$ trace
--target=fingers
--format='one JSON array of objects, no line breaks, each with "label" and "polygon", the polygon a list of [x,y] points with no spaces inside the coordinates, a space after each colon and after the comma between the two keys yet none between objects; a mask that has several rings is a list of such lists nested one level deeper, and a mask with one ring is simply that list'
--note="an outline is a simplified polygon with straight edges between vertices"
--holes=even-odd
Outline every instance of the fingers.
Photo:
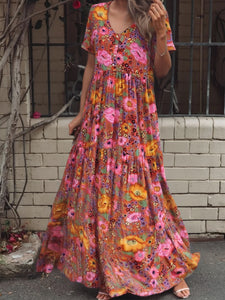
[{"label": "fingers", "polygon": [[166,13],[167,12],[163,9],[157,4],[152,4],[150,8],[150,9],[156,16],[156,17],[160,18],[158,17],[165,17]]},{"label": "fingers", "polygon": [[165,8],[162,2],[163,1],[157,0],[153,0],[154,3],[152,4],[158,4],[162,11],[163,10],[165,13]]},{"label": "fingers", "polygon": [[158,10],[160,9],[156,9],[158,8],[152,5],[152,8],[151,6],[150,11],[152,11],[152,12],[155,16],[156,18],[160,18],[161,14],[162,13]]},{"label": "fingers", "polygon": [[151,4],[150,9],[157,17],[157,18],[166,16],[167,13],[161,1],[159,0],[152,0],[155,2]]},{"label": "fingers", "polygon": [[164,34],[166,30],[165,21],[167,13],[161,1],[159,0],[152,0],[155,2],[151,4],[149,11],[149,15],[151,19],[152,25],[156,32],[157,33]]}]

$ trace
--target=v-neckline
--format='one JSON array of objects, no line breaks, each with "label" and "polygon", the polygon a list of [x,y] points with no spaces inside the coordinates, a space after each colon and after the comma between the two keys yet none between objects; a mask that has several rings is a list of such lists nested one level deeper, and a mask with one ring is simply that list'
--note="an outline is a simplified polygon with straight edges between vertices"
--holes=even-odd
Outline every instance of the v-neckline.
[{"label": "v-neckline", "polygon": [[113,1],[110,1],[106,3],[107,5],[107,20],[106,20],[108,25],[112,31],[115,35],[119,36],[126,32],[128,29],[132,29],[136,27],[136,25],[137,24],[133,23],[125,28],[122,32],[118,33],[114,30],[109,20],[109,8],[112,2]]}]

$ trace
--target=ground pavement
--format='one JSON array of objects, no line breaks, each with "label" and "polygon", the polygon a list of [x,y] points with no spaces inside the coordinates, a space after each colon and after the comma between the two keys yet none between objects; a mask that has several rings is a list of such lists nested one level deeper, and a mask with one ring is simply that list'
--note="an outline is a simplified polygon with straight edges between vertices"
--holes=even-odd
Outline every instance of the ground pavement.
[{"label": "ground pavement", "polygon": [[[54,270],[48,278],[42,279],[39,275],[33,279],[23,278],[19,278],[4,280],[0,280],[0,300],[6,299],[9,300],[54,300],[90,300],[95,299],[97,293],[97,289],[90,289],[78,283],[72,283],[62,274],[58,270]],[[200,252],[201,256],[199,265],[192,275],[185,279],[190,288],[191,296],[187,299],[194,300],[225,300],[225,240],[218,240],[214,241],[191,241],[191,252]],[[113,299],[130,300],[136,300],[140,299],[147,300],[167,300],[178,299],[170,290],[157,295],[145,297],[140,297],[128,294]]]}]

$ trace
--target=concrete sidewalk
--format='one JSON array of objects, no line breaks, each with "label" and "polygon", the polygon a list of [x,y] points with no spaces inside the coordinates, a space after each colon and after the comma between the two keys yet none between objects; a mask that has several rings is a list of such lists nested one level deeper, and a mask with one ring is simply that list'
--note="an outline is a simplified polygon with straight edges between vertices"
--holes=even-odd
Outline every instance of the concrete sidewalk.
[{"label": "concrete sidewalk", "polygon": [[[43,279],[39,276],[33,279],[19,278],[0,281],[0,300],[6,299],[9,300],[32,300],[36,299],[57,300],[68,300],[66,299],[87,300],[96,299],[97,289],[90,289],[78,283],[72,283],[62,274],[58,270],[54,270],[48,278]],[[198,267],[191,276],[186,279],[191,291],[191,296],[187,299],[198,300],[225,300],[225,240],[218,240],[216,241],[205,241],[197,242],[191,241],[191,252],[200,252],[201,256],[200,262]],[[129,300],[147,299],[154,300],[164,299],[167,300],[178,299],[170,290],[161,294],[145,297],[140,297],[128,294],[114,299]]]}]

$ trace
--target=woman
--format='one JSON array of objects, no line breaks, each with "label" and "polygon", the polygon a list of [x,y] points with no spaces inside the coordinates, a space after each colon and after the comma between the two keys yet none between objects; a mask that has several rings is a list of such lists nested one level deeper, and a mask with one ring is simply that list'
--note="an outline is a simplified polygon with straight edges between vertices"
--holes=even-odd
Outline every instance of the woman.
[{"label": "woman", "polygon": [[200,252],[191,254],[188,235],[179,211],[169,190],[165,176],[158,125],[158,120],[153,89],[154,83],[153,71],[157,77],[164,77],[172,67],[169,51],[175,50],[167,13],[160,0],[115,0],[91,6],[84,40],[82,46],[88,53],[88,60],[84,75],[79,114],[69,123],[69,134],[80,125],[81,129],[69,155],[63,178],[52,209],[51,221],[45,234],[36,270],[48,273],[56,266],[72,281],[80,282],[88,287],[100,289],[97,298],[105,300],[128,293],[143,296],[161,293],[172,288],[174,293],[181,298],[187,298],[190,293],[184,278],[190,275],[197,268],[200,258]]}]

